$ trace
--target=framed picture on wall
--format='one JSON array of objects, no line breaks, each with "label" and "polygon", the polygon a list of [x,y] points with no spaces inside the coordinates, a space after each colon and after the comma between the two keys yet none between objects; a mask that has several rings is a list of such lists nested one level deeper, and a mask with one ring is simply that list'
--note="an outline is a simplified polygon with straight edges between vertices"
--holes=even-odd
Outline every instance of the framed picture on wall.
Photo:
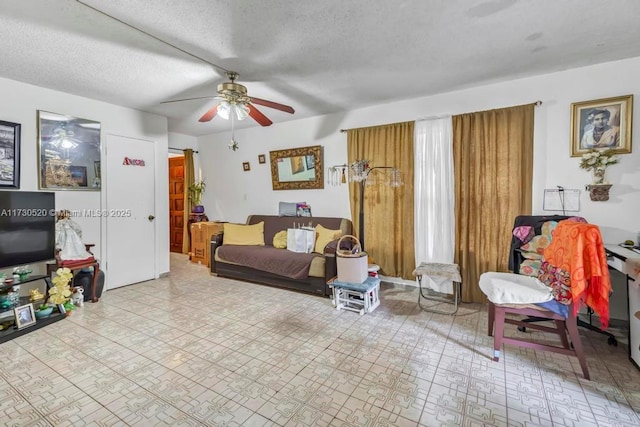
[{"label": "framed picture on wall", "polygon": [[[101,181],[98,175],[101,158],[101,124],[95,121],[39,110],[38,117],[39,188],[51,190],[88,190],[99,191],[101,187]],[[86,183],[92,182],[91,187]]]},{"label": "framed picture on wall", "polygon": [[593,149],[614,149],[614,153],[621,154],[631,153],[632,149],[631,141],[633,95],[616,97],[573,103],[571,107],[571,157],[579,157]]},{"label": "framed picture on wall", "polygon": [[4,121],[0,121],[0,188],[11,188],[20,189],[20,140],[21,124]]}]

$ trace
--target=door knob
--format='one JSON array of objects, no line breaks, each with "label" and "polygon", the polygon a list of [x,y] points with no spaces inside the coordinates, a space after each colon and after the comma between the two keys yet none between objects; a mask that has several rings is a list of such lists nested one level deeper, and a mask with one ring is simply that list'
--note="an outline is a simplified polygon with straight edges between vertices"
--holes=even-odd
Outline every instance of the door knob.
[{"label": "door knob", "polygon": [[154,220],[155,218],[155,216],[154,215],[150,215],[149,214],[148,219],[150,222]]}]

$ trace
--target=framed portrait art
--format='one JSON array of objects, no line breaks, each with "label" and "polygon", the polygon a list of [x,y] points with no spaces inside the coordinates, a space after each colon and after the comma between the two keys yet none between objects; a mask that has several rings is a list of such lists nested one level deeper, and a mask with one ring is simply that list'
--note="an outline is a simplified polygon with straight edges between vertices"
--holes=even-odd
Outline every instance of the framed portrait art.
[{"label": "framed portrait art", "polygon": [[620,154],[632,153],[632,119],[633,95],[616,97],[573,103],[571,107],[571,157],[579,157],[593,149],[613,149],[615,153]]},{"label": "framed portrait art", "polygon": [[11,188],[20,189],[20,142],[21,124],[9,122],[4,121],[0,121],[0,188]]},{"label": "framed portrait art", "polygon": [[25,305],[14,308],[15,322],[18,329],[19,329],[36,324],[36,319],[33,305],[34,304],[30,303]]}]

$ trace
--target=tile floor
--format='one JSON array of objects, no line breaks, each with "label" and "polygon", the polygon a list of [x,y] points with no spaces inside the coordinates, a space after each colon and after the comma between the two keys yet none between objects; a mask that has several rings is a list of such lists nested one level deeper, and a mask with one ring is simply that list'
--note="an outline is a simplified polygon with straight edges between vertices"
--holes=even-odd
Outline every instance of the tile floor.
[{"label": "tile floor", "polygon": [[382,284],[382,304],[372,315],[333,310],[329,299],[210,276],[206,268],[189,263],[184,256],[172,254],[170,277],[105,292],[99,304],[87,303],[65,320],[0,345],[0,425],[23,426],[152,426],[156,425],[295,426],[318,425],[345,426],[640,426],[640,372],[628,362],[626,345],[608,346],[604,337],[589,331],[581,331],[593,381],[584,381],[577,360],[565,356],[507,346],[499,363],[491,361],[492,339],[486,336],[486,307],[464,304],[455,317],[425,313],[417,309],[417,288]]}]

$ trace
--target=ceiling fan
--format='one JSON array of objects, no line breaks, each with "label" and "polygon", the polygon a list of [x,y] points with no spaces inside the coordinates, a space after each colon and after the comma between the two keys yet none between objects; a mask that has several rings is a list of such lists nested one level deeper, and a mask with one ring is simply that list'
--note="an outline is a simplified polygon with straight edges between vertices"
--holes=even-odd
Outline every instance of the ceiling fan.
[{"label": "ceiling fan", "polygon": [[208,122],[218,115],[225,119],[234,118],[242,120],[249,116],[251,117],[262,126],[270,126],[273,122],[255,107],[253,104],[264,106],[293,114],[295,112],[292,107],[271,101],[249,96],[248,96],[246,86],[239,84],[234,81],[239,77],[238,73],[233,71],[224,71],[230,81],[218,84],[217,89],[218,96],[212,96],[189,98],[161,102],[162,104],[176,102],[199,99],[215,98],[219,101],[204,114],[199,120],[201,122]]}]

